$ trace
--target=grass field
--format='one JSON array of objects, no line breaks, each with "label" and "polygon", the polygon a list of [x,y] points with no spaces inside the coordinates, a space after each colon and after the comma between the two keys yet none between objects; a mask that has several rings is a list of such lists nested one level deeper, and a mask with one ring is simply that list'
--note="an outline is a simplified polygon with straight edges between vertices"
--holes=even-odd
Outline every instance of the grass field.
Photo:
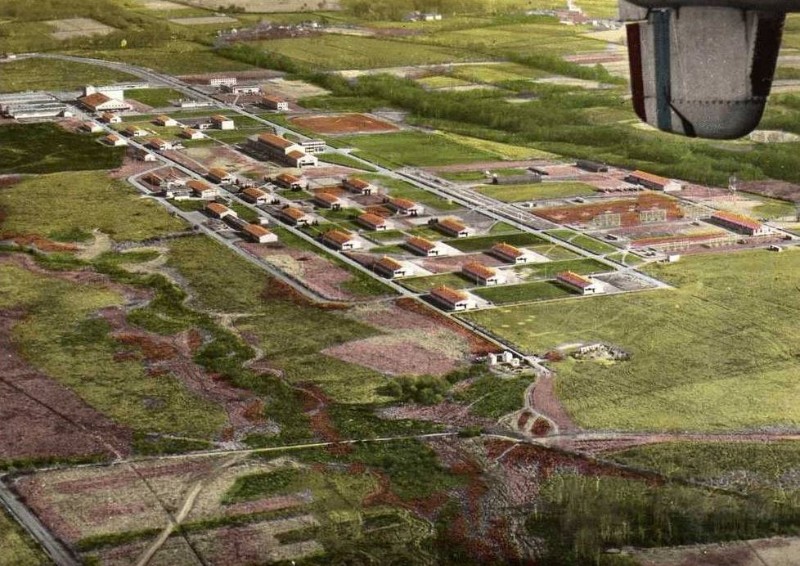
[{"label": "grass field", "polygon": [[[105,172],[84,172],[58,173],[28,178],[17,184],[0,191],[0,208],[5,210],[7,217],[0,227],[4,232],[50,236],[77,231],[86,234],[97,228],[117,241],[130,240],[140,240],[184,229],[182,221],[170,217],[166,211],[153,201],[141,199],[135,190],[122,182],[109,179]],[[57,213],[52,209],[57,202]]]},{"label": "grass field", "polygon": [[497,159],[496,154],[455,142],[441,134],[414,132],[398,132],[400,133],[348,136],[339,138],[340,142],[359,150],[360,156],[390,168],[410,165],[417,166],[430,166],[466,163],[474,161],[493,161]]},{"label": "grass field", "polygon": [[133,89],[125,92],[126,97],[155,108],[167,107],[171,105],[170,101],[178,100],[186,97],[186,95],[180,92],[170,88],[146,88],[144,89]]},{"label": "grass field", "polygon": [[110,169],[120,165],[125,149],[102,146],[95,141],[97,137],[70,133],[52,124],[44,123],[35,124],[7,124],[0,127],[0,173],[50,173],[58,171],[74,171],[98,169]]},{"label": "grass field", "polygon": [[402,279],[400,283],[404,286],[413,291],[423,293],[442,285],[458,289],[466,289],[476,286],[476,283],[458,273],[447,273],[432,276],[416,277]]},{"label": "grass field", "polygon": [[0,64],[0,92],[12,92],[32,90],[67,90],[78,89],[88,84],[105,84],[138,79],[132,75],[94,65],[55,60],[34,58],[11,61]]},{"label": "grass field", "polygon": [[223,425],[225,416],[221,409],[194,396],[178,380],[167,375],[154,379],[147,374],[141,362],[134,360],[115,360],[120,345],[107,337],[108,326],[91,316],[100,308],[122,304],[123,300],[119,294],[96,285],[75,284],[39,275],[11,266],[0,267],[0,306],[26,308],[30,315],[15,327],[14,338],[31,364],[76,392],[86,403],[115,420],[138,431],[189,434],[195,437],[211,436]]},{"label": "grass field", "polygon": [[534,234],[518,232],[508,234],[488,236],[480,236],[451,240],[446,243],[451,246],[463,252],[474,252],[487,250],[497,243],[506,243],[513,246],[522,247],[547,243],[543,240]]},{"label": "grass field", "polygon": [[477,150],[493,154],[499,159],[504,160],[545,159],[554,157],[554,154],[530,147],[515,145],[494,141],[484,139],[477,137],[462,135],[450,132],[444,132],[440,134],[450,140]]},{"label": "grass field", "polygon": [[426,206],[432,207],[438,210],[446,211],[461,208],[460,206],[447,200],[399,179],[390,178],[379,174],[359,174],[359,177],[374,183],[386,189],[391,196],[398,198],[404,198],[412,200]]},{"label": "grass field", "polygon": [[776,254],[760,251],[686,258],[679,264],[659,264],[648,269],[652,274],[675,285],[677,289],[614,297],[599,297],[565,304],[534,305],[476,313],[463,316],[509,339],[528,351],[543,352],[565,343],[604,341],[620,346],[632,354],[630,361],[607,365],[569,360],[557,365],[559,394],[575,420],[589,428],[679,430],[735,430],[771,426],[797,426],[800,421],[800,390],[794,377],[798,370],[795,345],[800,335],[794,318],[800,302],[792,272],[800,266],[800,253],[792,251]]},{"label": "grass field", "polygon": [[579,247],[595,254],[606,254],[618,252],[618,248],[611,245],[568,229],[557,229],[546,232],[550,235],[568,242],[575,246]]},{"label": "grass field", "polygon": [[501,63],[497,64],[488,64],[464,65],[453,68],[452,76],[468,81],[475,82],[493,84],[509,81],[513,81],[528,80],[545,76],[547,75],[542,71],[514,63]]},{"label": "grass field", "polygon": [[374,167],[363,163],[346,155],[329,152],[318,154],[317,157],[323,162],[371,172],[377,171]]},{"label": "grass field", "polygon": [[608,272],[611,268],[593,259],[585,258],[581,259],[530,264],[516,267],[515,270],[519,275],[529,279],[552,279],[559,273],[565,271],[571,271],[585,275]]},{"label": "grass field", "polygon": [[400,66],[446,63],[469,60],[475,58],[472,54],[464,50],[432,45],[423,45],[410,42],[346,35],[325,34],[317,37],[270,40],[257,43],[263,49],[285,56],[304,65],[323,70],[356,69],[369,69]]},{"label": "grass field", "polygon": [[51,563],[37,546],[7,514],[4,509],[0,511],[0,550],[0,566],[17,566],[21,565],[32,566],[42,566]]},{"label": "grass field", "polygon": [[467,86],[471,84],[471,82],[445,75],[432,75],[417,79],[417,83],[427,88],[432,90],[444,88],[450,88],[462,86]]},{"label": "grass field", "polygon": [[552,199],[595,194],[595,190],[591,186],[577,182],[558,182],[556,183],[537,183],[529,185],[494,185],[481,187],[476,190],[481,193],[504,202],[515,202],[545,199]]},{"label": "grass field", "polygon": [[488,287],[473,290],[472,292],[481,297],[497,305],[502,305],[523,303],[540,301],[563,298],[573,296],[573,293],[564,287],[552,281],[541,281],[516,285],[507,285]]}]

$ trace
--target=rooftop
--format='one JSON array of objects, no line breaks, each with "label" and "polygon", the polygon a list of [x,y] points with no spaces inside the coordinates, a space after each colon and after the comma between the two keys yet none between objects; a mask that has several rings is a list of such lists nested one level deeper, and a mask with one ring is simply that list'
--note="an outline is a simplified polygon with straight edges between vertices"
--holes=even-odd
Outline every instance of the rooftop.
[{"label": "rooftop", "polygon": [[566,271],[557,274],[557,279],[564,282],[575,286],[579,288],[583,289],[592,285],[592,281],[588,278],[578,274],[571,271]]},{"label": "rooftop", "polygon": [[281,149],[285,149],[295,144],[291,141],[277,135],[270,133],[263,133],[258,136],[258,140],[262,143]]},{"label": "rooftop", "polygon": [[754,230],[758,230],[762,228],[762,224],[753,218],[743,215],[726,211],[718,211],[714,213],[712,218],[729,222]]},{"label": "rooftop", "polygon": [[336,243],[340,245],[344,244],[353,240],[353,235],[349,233],[342,230],[333,229],[328,231],[324,233],[323,238],[329,241]]},{"label": "rooftop", "polygon": [[462,271],[467,274],[476,276],[483,279],[487,279],[496,275],[497,271],[476,261],[472,261],[462,265]]},{"label": "rooftop", "polygon": [[376,267],[380,266],[381,267],[391,271],[395,271],[403,269],[403,265],[399,262],[392,258],[384,255],[381,259],[376,262]]},{"label": "rooftop", "polygon": [[292,206],[289,206],[281,210],[282,214],[295,220],[298,220],[305,217],[306,213],[300,209]]},{"label": "rooftop", "polygon": [[381,216],[371,213],[367,212],[360,215],[357,219],[368,224],[376,226],[385,224],[386,220]]},{"label": "rooftop", "polygon": [[256,198],[260,197],[267,196],[268,193],[258,188],[250,187],[243,190],[242,194]]},{"label": "rooftop", "polygon": [[430,251],[436,247],[436,243],[421,237],[412,237],[405,241],[407,244],[422,250],[426,251]]},{"label": "rooftop", "polygon": [[669,179],[653,174],[639,170],[632,172],[631,176],[639,179],[658,184],[663,185],[669,183],[670,181]]},{"label": "rooftop", "polygon": [[255,224],[246,224],[243,229],[247,233],[256,237],[260,237],[265,236],[271,234],[271,231],[259,225]]},{"label": "rooftop", "polygon": [[186,186],[194,190],[201,191],[210,190],[214,189],[211,186],[203,181],[196,179],[192,179],[187,181]]},{"label": "rooftop", "polygon": [[390,198],[388,201],[390,204],[398,208],[404,209],[408,209],[416,207],[417,205],[415,202],[408,199],[400,198]]},{"label": "rooftop", "polygon": [[301,179],[295,176],[288,173],[282,173],[276,176],[276,180],[286,183],[300,183]]},{"label": "rooftop", "polygon": [[216,202],[210,202],[204,207],[208,210],[218,215],[220,215],[230,211],[230,209],[226,206]]},{"label": "rooftop", "polygon": [[96,107],[105,103],[113,99],[106,95],[98,92],[88,95],[79,98],[79,101],[84,104],[91,107]]},{"label": "rooftop", "polygon": [[450,231],[455,232],[460,232],[466,229],[468,227],[458,220],[454,218],[446,218],[438,220],[437,224],[442,227]]},{"label": "rooftop", "polygon": [[498,253],[500,253],[509,257],[520,257],[525,254],[519,249],[513,246],[503,242],[495,244],[496,245],[492,246],[492,250]]},{"label": "rooftop", "polygon": [[341,201],[337,196],[330,193],[324,192],[317,192],[314,198],[325,203],[333,204]]},{"label": "rooftop", "polygon": [[430,295],[451,304],[455,304],[468,299],[468,294],[462,291],[456,290],[446,286],[439,286],[430,291]]},{"label": "rooftop", "polygon": [[364,189],[369,187],[371,184],[359,178],[355,177],[347,178],[347,182],[349,185],[358,189]]}]

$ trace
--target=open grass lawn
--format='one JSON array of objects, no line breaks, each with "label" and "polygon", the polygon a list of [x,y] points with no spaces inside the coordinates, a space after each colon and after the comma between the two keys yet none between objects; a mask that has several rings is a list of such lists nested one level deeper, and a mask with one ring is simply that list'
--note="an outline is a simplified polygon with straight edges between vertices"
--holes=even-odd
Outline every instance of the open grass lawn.
[{"label": "open grass lawn", "polygon": [[645,261],[641,257],[629,252],[619,252],[617,253],[608,255],[607,258],[613,261],[621,263],[627,266],[636,266],[641,264]]},{"label": "open grass lawn", "polygon": [[388,165],[390,169],[409,165],[418,166],[431,166],[467,163],[474,161],[494,161],[499,157],[495,154],[459,143],[441,134],[405,131],[396,133],[347,136],[338,138],[341,143],[358,149],[361,156],[380,165]]},{"label": "open grass lawn", "polygon": [[76,53],[77,55],[123,62],[175,75],[183,75],[229,71],[252,70],[252,66],[217,55],[208,47],[192,42],[180,40],[172,40],[156,47],[140,48],[134,48]]},{"label": "open grass lawn", "polygon": [[328,152],[316,155],[323,162],[348,167],[365,171],[373,172],[377,170],[373,167],[360,161],[343,154]]},{"label": "open grass lawn", "polygon": [[37,566],[51,564],[37,545],[22,529],[16,522],[7,515],[3,508],[0,512],[0,550],[0,566],[18,566],[23,564],[31,566]]},{"label": "open grass lawn", "polygon": [[575,182],[539,183],[527,185],[493,185],[477,188],[478,192],[504,202],[514,202],[590,195],[596,193],[592,187],[583,183]]},{"label": "open grass lawn", "polygon": [[170,88],[147,88],[143,89],[135,89],[126,91],[124,96],[155,108],[167,107],[171,105],[170,101],[186,98],[185,94]]},{"label": "open grass lawn", "polygon": [[570,297],[574,295],[573,293],[564,287],[552,281],[541,281],[531,283],[485,287],[473,290],[475,294],[497,305],[502,305],[531,302]]},{"label": "open grass lawn", "polygon": [[433,75],[417,79],[417,83],[427,88],[432,90],[444,88],[449,88],[461,86],[467,86],[471,84],[471,82],[445,75]]},{"label": "open grass lawn", "polygon": [[118,241],[129,240],[141,240],[184,229],[183,222],[169,216],[167,212],[155,202],[142,199],[134,189],[122,182],[110,179],[105,172],[97,171],[58,173],[27,178],[15,185],[0,190],[0,207],[8,215],[0,226],[0,231],[17,234],[33,234],[60,239],[62,234],[81,233],[88,236],[93,229],[98,229]]},{"label": "open grass lawn", "polygon": [[490,64],[463,65],[454,68],[452,72],[453,76],[467,81],[492,84],[513,81],[528,80],[545,76],[547,75],[542,71],[514,63],[506,63]]},{"label": "open grass lawn", "polygon": [[213,436],[226,420],[224,412],[220,408],[193,395],[176,379],[167,374],[155,379],[148,375],[141,362],[134,360],[115,360],[115,353],[121,349],[119,344],[108,338],[108,325],[93,316],[98,309],[123,304],[123,296],[97,285],[76,284],[40,275],[9,265],[0,267],[0,308],[25,308],[30,314],[14,328],[14,338],[31,364],[74,391],[91,406],[116,421],[137,431],[188,434],[196,438]]},{"label": "open grass lawn", "polygon": [[527,246],[528,249],[544,256],[552,261],[562,261],[581,258],[584,257],[559,245],[549,243],[537,245]]},{"label": "open grass lawn", "polygon": [[552,279],[559,273],[565,271],[572,271],[584,275],[603,273],[607,272],[611,270],[608,266],[593,259],[585,258],[575,260],[557,261],[525,265],[514,268],[520,276],[530,279]]},{"label": "open grass lawn", "polygon": [[608,18],[613,19],[618,17],[618,5],[616,0],[583,0],[580,7],[587,16],[594,18]]},{"label": "open grass lawn", "polygon": [[476,59],[476,57],[467,50],[431,45],[425,45],[412,42],[347,35],[324,34],[316,37],[284,39],[264,41],[256,43],[265,50],[283,55],[309,67],[325,70],[352,69],[368,69],[388,67],[446,63]]},{"label": "open grass lawn", "polygon": [[464,276],[459,273],[446,273],[437,275],[429,276],[407,278],[399,280],[402,285],[413,291],[423,293],[442,285],[457,289],[465,289],[473,287],[477,285],[475,282]]},{"label": "open grass lawn", "polygon": [[565,343],[604,341],[620,346],[632,354],[630,361],[607,365],[569,360],[556,365],[558,392],[575,420],[588,428],[679,430],[734,430],[782,425],[796,427],[800,422],[800,386],[797,380],[800,331],[795,320],[800,303],[795,274],[800,266],[800,253],[792,250],[777,255],[762,250],[724,255],[707,255],[685,258],[678,264],[660,264],[647,268],[650,273],[675,285],[676,289],[543,305],[533,305],[462,315],[515,342],[527,351],[543,352]]},{"label": "open grass lawn", "polygon": [[120,165],[126,148],[116,148],[104,146],[96,142],[97,136],[70,133],[52,124],[44,123],[35,124],[7,124],[0,127],[0,173],[50,173],[58,171],[73,171],[99,169],[110,169]]},{"label": "open grass lawn", "polygon": [[499,159],[504,160],[545,159],[555,157],[552,153],[525,146],[514,145],[506,143],[488,140],[476,137],[458,134],[450,132],[444,132],[440,134],[450,140],[477,150],[493,154]]},{"label": "open grass lawn", "polygon": [[427,207],[431,207],[441,211],[447,211],[459,209],[460,205],[451,202],[445,199],[413,185],[400,179],[395,179],[378,174],[359,174],[358,176],[388,190],[388,194],[393,197],[410,199]]},{"label": "open grass lawn", "polygon": [[518,232],[512,233],[488,236],[481,236],[449,240],[448,239],[447,244],[463,252],[474,252],[487,250],[497,243],[506,243],[518,247],[525,247],[538,244],[544,244],[545,242],[537,236],[529,233]]},{"label": "open grass lawn", "polygon": [[530,384],[530,379],[523,377],[518,377],[509,379],[499,378],[492,373],[478,378],[466,389],[460,391],[455,395],[458,400],[469,404],[471,412],[478,415],[496,419],[521,408],[524,402],[523,398],[525,390]]},{"label": "open grass lawn", "polygon": [[14,92],[32,90],[52,90],[57,91],[78,89],[88,84],[105,84],[129,80],[138,80],[138,77],[114,70],[94,65],[57,60],[32,58],[34,59],[21,59],[0,64],[0,92]]},{"label": "open grass lawn", "polygon": [[592,253],[599,254],[606,254],[620,251],[617,248],[611,245],[568,229],[557,229],[546,232],[550,235],[568,242],[575,246],[579,247]]},{"label": "open grass lawn", "polygon": [[[311,382],[319,385],[336,401],[365,403],[385,399],[375,393],[375,389],[386,382],[384,378],[376,372],[323,355],[320,350],[352,340],[375,335],[379,331],[351,320],[335,312],[295,303],[289,300],[273,297],[274,284],[264,272],[215,242],[204,237],[178,239],[171,244],[169,263],[188,281],[195,305],[204,309],[229,313],[245,313],[249,315],[236,323],[239,330],[250,333],[258,339],[265,356],[273,366],[281,369],[290,383]],[[286,241],[285,234],[280,233],[281,240]]]}]

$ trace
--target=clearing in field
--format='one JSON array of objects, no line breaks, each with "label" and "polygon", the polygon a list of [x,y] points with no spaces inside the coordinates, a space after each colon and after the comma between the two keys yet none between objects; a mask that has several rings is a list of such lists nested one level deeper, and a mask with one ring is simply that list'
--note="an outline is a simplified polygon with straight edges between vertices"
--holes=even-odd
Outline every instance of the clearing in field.
[{"label": "clearing in field", "polygon": [[555,366],[558,392],[575,421],[588,428],[667,430],[738,430],[771,427],[800,427],[800,387],[795,379],[798,369],[795,346],[800,338],[795,314],[800,305],[794,274],[800,266],[800,253],[793,251],[774,254],[761,250],[734,254],[691,257],[678,264],[651,266],[647,271],[677,287],[673,290],[612,297],[598,297],[568,304],[534,305],[469,314],[465,317],[520,345],[524,350],[542,353],[563,344],[601,341],[616,344],[632,354],[628,362],[606,366],[570,359]]},{"label": "clearing in field", "polygon": [[56,28],[52,35],[53,37],[59,40],[72,39],[72,38],[97,35],[106,35],[116,30],[112,27],[108,26],[90,18],[70,18],[72,19],[53,20],[45,22]]},{"label": "clearing in field", "polygon": [[366,114],[349,113],[347,114],[308,116],[297,117],[290,119],[291,122],[316,133],[324,135],[347,134],[363,133],[396,132],[399,128],[393,124]]},{"label": "clearing in field", "polygon": [[485,186],[477,188],[478,192],[504,202],[514,202],[562,198],[578,196],[586,196],[594,194],[595,190],[589,185],[578,182],[558,182],[554,183],[539,183],[528,185],[497,185]]}]

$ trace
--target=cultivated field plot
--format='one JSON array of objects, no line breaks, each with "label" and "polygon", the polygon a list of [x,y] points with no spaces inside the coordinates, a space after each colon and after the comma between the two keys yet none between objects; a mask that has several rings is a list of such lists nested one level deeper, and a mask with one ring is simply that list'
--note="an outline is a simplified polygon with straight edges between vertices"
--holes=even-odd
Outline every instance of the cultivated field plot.
[{"label": "cultivated field plot", "polygon": [[800,337],[794,314],[800,302],[792,272],[800,266],[800,253],[792,251],[774,254],[761,250],[734,254],[691,257],[678,264],[651,266],[648,272],[676,286],[676,290],[647,292],[623,297],[599,297],[573,302],[568,310],[556,305],[536,305],[463,315],[531,351],[544,352],[563,344],[601,341],[616,344],[631,353],[631,360],[604,366],[591,362],[567,361],[556,365],[558,391],[574,419],[587,428],[675,430],[737,430],[766,427],[797,428],[800,423],[800,389],[795,378],[798,369],[792,347]]},{"label": "cultivated field plot", "polygon": [[104,84],[138,79],[131,75],[95,65],[66,61],[32,58],[3,62],[0,66],[0,92],[14,92],[32,90],[66,90],[77,89],[88,84]]},{"label": "cultivated field plot", "polygon": [[[309,3],[303,0],[269,0],[269,3],[264,0],[231,0],[227,5],[234,6],[248,12],[262,13],[267,12],[304,12],[309,10]],[[216,0],[186,0],[186,4],[201,8],[213,10],[217,10],[220,5]],[[314,9],[325,10],[339,10],[339,0],[323,0],[314,4]]]},{"label": "cultivated field plot", "polygon": [[396,132],[399,128],[395,125],[375,117],[363,114],[352,113],[348,114],[291,117],[291,122],[301,127],[323,135],[389,132]]},{"label": "cultivated field plot", "polygon": [[374,69],[389,67],[447,63],[477,58],[470,52],[443,46],[427,45],[403,41],[346,35],[326,34],[310,38],[294,38],[263,41],[252,43],[266,50],[291,58],[299,63],[323,70]]},{"label": "cultivated field plot", "polygon": [[486,63],[482,64],[459,65],[453,68],[451,76],[468,82],[493,84],[511,81],[529,80],[546,76],[545,72],[515,63]]},{"label": "cultivated field plot", "polygon": [[565,298],[574,296],[574,292],[552,281],[542,281],[517,285],[506,285],[476,289],[472,291],[476,295],[497,305],[515,304]]},{"label": "cultivated field plot", "polygon": [[477,191],[481,193],[504,202],[514,202],[553,199],[590,195],[595,194],[595,190],[589,185],[577,182],[556,182],[554,183],[539,183],[528,185],[494,185],[478,187]]},{"label": "cultivated field plot", "polygon": [[53,20],[45,22],[56,28],[52,35],[53,37],[59,40],[71,39],[77,37],[97,35],[106,35],[116,30],[112,27],[108,26],[90,18],[70,18],[72,19]]},{"label": "cultivated field plot", "polygon": [[177,24],[190,26],[199,25],[233,24],[239,22],[236,19],[228,16],[199,16],[197,17],[175,18],[168,20],[171,22]]},{"label": "cultivated field plot", "polygon": [[209,47],[188,41],[172,40],[167,43],[154,47],[130,47],[120,50],[95,50],[85,52],[85,56],[114,61],[118,61],[144,67],[170,74],[181,75],[244,71],[254,69],[250,65],[220,56]]}]

